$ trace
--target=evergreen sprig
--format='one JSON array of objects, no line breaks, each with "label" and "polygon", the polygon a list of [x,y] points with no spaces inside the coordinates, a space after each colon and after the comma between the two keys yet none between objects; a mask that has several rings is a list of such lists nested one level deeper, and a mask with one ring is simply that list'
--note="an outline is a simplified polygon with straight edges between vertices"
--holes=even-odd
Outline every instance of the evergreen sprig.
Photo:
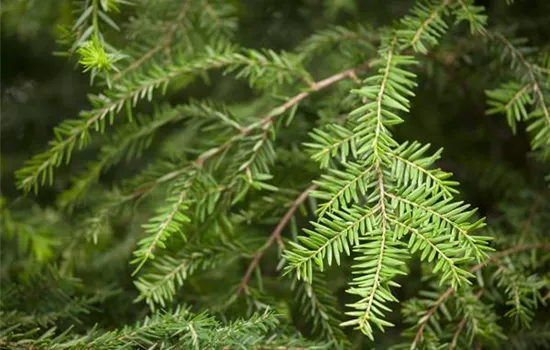
[{"label": "evergreen sprig", "polygon": [[422,1],[417,3],[411,11],[410,15],[403,17],[401,21],[404,28],[397,32],[399,39],[404,46],[410,46],[416,51],[422,53],[428,53],[427,45],[436,45],[439,39],[447,30],[448,26],[443,17],[448,14],[451,0],[444,1]]},{"label": "evergreen sprig", "polygon": [[177,288],[182,286],[189,277],[199,270],[204,270],[216,268],[223,262],[226,266],[236,259],[248,255],[250,248],[250,242],[246,246],[243,242],[237,241],[228,241],[227,239],[220,243],[212,243],[208,245],[204,243],[191,245],[187,247],[173,256],[165,254],[155,261],[135,282],[136,287],[140,290],[140,295],[137,301],[144,299],[154,310],[156,304],[164,308],[173,298],[176,293]]},{"label": "evergreen sprig", "polygon": [[497,32],[489,32],[488,37],[501,43],[500,51],[509,63],[511,68],[515,73],[515,80],[505,83],[500,88],[486,92],[489,98],[488,103],[492,108],[487,113],[505,112],[510,126],[515,132],[516,128],[516,121],[526,121],[528,125],[527,130],[532,135],[531,146],[533,150],[548,149],[550,142],[550,111],[547,87],[542,82],[545,76],[527,56],[531,49],[525,46],[525,41],[521,39],[517,40],[510,40],[501,33]]},{"label": "evergreen sprig", "polygon": [[179,308],[170,312],[158,312],[147,318],[142,322],[118,330],[103,332],[94,329],[87,334],[81,336],[66,332],[54,337],[52,330],[48,331],[31,344],[17,339],[16,329],[7,330],[0,345],[10,347],[14,349],[27,349],[28,345],[40,349],[53,349],[61,347],[67,349],[76,349],[91,348],[101,350],[111,350],[127,348],[145,349],[155,346],[165,350],[174,349],[183,347],[191,349],[219,349],[224,347],[261,345],[263,340],[268,338],[268,332],[274,329],[276,323],[272,313],[268,311],[262,314],[257,314],[249,319],[240,319],[223,326],[219,321],[205,313],[193,314],[186,308]]},{"label": "evergreen sprig", "polygon": [[[408,112],[416,75],[402,68],[417,63],[413,57],[399,54],[398,43],[406,42],[420,52],[427,51],[420,38],[434,44],[446,27],[445,22],[438,20],[439,12],[445,10],[446,1],[437,8],[418,7],[413,14],[402,21],[404,29],[383,39],[378,59],[372,65],[378,67],[378,73],[364,80],[362,88],[351,91],[363,99],[364,105],[349,113],[350,126],[330,125],[333,135],[319,129],[311,136],[320,144],[310,143],[309,147],[317,151],[312,157],[321,161],[322,166],[327,166],[331,156],[340,153],[343,170],[333,169],[318,182],[319,188],[313,195],[327,202],[319,206],[320,220],[312,223],[315,230],[304,230],[308,237],[299,237],[300,244],[293,243],[293,249],[285,253],[288,260],[287,272],[296,270],[298,279],[312,282],[314,263],[323,271],[325,258],[330,266],[333,258],[339,266],[342,253],[355,255],[354,273],[360,275],[351,281],[348,293],[358,295],[360,300],[348,306],[355,310],[346,313],[353,318],[341,324],[354,326],[372,339],[374,325],[381,329],[393,325],[384,319],[384,314],[391,310],[384,304],[397,301],[390,289],[398,285],[394,280],[397,275],[406,274],[402,267],[407,256],[421,250],[421,260],[438,261],[433,270],[441,275],[441,283],[448,280],[454,288],[467,282],[470,275],[464,266],[472,257],[481,262],[487,255],[489,237],[474,237],[470,233],[484,225],[482,219],[472,223],[467,222],[476,212],[463,203],[453,201],[453,182],[445,181],[451,174],[429,168],[438,157],[438,153],[430,158],[419,158],[427,149],[416,143],[400,145],[393,137],[390,128],[403,122],[397,113]],[[409,234],[408,253],[400,239]],[[347,161],[350,154],[360,162]]]},{"label": "evergreen sprig", "polygon": [[147,261],[155,257],[154,250],[157,248],[166,248],[165,241],[172,235],[178,233],[185,239],[186,237],[181,228],[186,223],[190,222],[191,220],[187,213],[192,201],[191,193],[191,188],[199,175],[198,171],[190,172],[175,182],[170,195],[167,199],[167,204],[157,210],[157,215],[151,218],[148,223],[143,226],[148,236],[142,239],[138,243],[138,247],[134,253],[135,257],[133,263],[139,264],[134,271],[135,275]]},{"label": "evergreen sprig", "polygon": [[296,281],[293,282],[292,288],[295,292],[295,300],[300,306],[300,311],[305,317],[307,321],[312,323],[312,330],[319,333],[338,348],[350,347],[350,344],[339,325],[339,314],[337,300],[332,293],[322,273],[318,273],[315,280],[312,284]]},{"label": "evergreen sprig", "polygon": [[[131,111],[139,100],[146,98],[151,101],[154,91],[159,88],[165,93],[169,83],[174,79],[185,74],[194,74],[211,69],[225,67],[228,72],[236,72],[237,77],[248,77],[253,85],[257,78],[268,74],[268,84],[288,82],[290,77],[297,77],[309,81],[311,80],[301,68],[295,68],[290,60],[271,51],[264,53],[253,50],[246,50],[241,52],[233,45],[226,45],[220,48],[209,48],[199,57],[189,62],[185,56],[175,57],[176,62],[169,66],[151,68],[148,72],[136,75],[119,82],[110,90],[103,94],[89,97],[94,109],[81,113],[81,119],[70,119],[65,121],[54,130],[55,140],[51,141],[49,150],[35,156],[25,164],[23,168],[17,172],[18,186],[25,191],[33,189],[37,193],[39,185],[44,185],[47,181],[52,185],[54,169],[60,166],[63,162],[68,163],[75,147],[81,149],[90,142],[92,128],[99,132],[104,132],[107,116],[110,124],[114,123],[115,115],[119,113],[124,106],[130,121],[132,117]],[[252,69],[248,67],[257,67]]]}]

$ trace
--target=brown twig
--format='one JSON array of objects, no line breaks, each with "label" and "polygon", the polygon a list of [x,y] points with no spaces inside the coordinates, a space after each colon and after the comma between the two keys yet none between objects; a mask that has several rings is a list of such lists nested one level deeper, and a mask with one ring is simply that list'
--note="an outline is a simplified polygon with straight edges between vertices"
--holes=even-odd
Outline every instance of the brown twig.
[{"label": "brown twig", "polygon": [[[505,257],[513,254],[525,251],[538,249],[550,251],[550,244],[530,244],[528,245],[518,245],[500,252],[496,254],[482,263],[476,265],[469,270],[470,273],[475,273],[487,265],[496,262]],[[440,305],[457,291],[453,288],[449,288],[442,294],[428,311],[424,317],[423,317],[411,346],[411,349],[414,349],[416,344],[422,339],[423,332],[430,318],[438,309]]]},{"label": "brown twig", "polygon": [[[457,344],[459,335],[460,335],[465,326],[466,322],[466,318],[464,316],[459,323],[455,332],[451,343],[449,346],[449,350],[454,350]],[[479,291],[475,293],[475,295],[476,299],[480,297],[483,292],[483,290],[479,290]]]},{"label": "brown twig", "polygon": [[168,48],[177,30],[181,25],[181,23],[190,5],[190,1],[189,0],[183,5],[182,9],[176,18],[170,25],[166,33],[157,45],[152,48],[136,60],[126,68],[122,71],[118,73],[113,76],[113,82],[118,80],[129,72],[137,68],[142,65],[145,61],[149,60],[153,55],[164,48]]},{"label": "brown twig", "polygon": [[[371,66],[373,60],[369,60],[361,66],[338,73],[317,82],[313,83],[308,91],[304,91],[296,95],[281,105],[273,109],[265,116],[258,121],[244,128],[236,135],[232,137],[220,146],[208,150],[199,155],[193,163],[194,166],[200,167],[208,160],[222,153],[243,137],[249,134],[258,127],[262,127],[275,121],[275,119],[300,102],[310,96],[312,92],[316,92],[326,88],[342,80],[349,78],[354,79],[357,73]],[[167,181],[181,174],[187,167],[183,169],[179,169],[164,175],[160,181],[156,180],[135,190],[132,198],[139,197],[160,183]]]},{"label": "brown twig", "polygon": [[318,188],[318,185],[315,184],[310,186],[298,196],[296,200],[294,200],[281,220],[272,232],[269,238],[266,242],[257,252],[249,265],[247,270],[241,281],[236,295],[240,295],[246,287],[256,267],[264,256],[265,252],[275,241],[279,239],[282,232],[298,208],[308,197],[310,192]]},{"label": "brown twig", "polygon": [[458,337],[462,331],[465,326],[466,322],[466,318],[462,318],[457,327],[457,329],[454,334],[453,337],[451,344],[449,346],[449,350],[454,350],[455,346],[456,347],[458,339]]},{"label": "brown twig", "polygon": [[245,128],[238,134],[234,136],[220,146],[209,150],[200,155],[195,162],[199,167],[208,159],[221,153],[231,146],[242,137],[247,135],[258,127],[261,127],[267,124],[272,123],[275,119],[295,105],[311,95],[312,92],[316,92],[328,87],[335,83],[347,78],[351,78],[357,71],[362,69],[366,66],[370,66],[372,61],[368,61],[365,65],[336,74],[317,82],[312,83],[309,91],[304,91],[298,94],[283,104],[273,109],[264,117],[257,122],[252,124]]},{"label": "brown twig", "polygon": [[474,273],[478,271],[486,265],[496,262],[505,257],[513,254],[525,251],[532,250],[541,250],[550,251],[550,244],[531,244],[527,245],[519,245],[502,251],[496,254],[482,263],[476,265],[472,268],[470,270],[471,273]]},{"label": "brown twig", "polygon": [[424,329],[428,321],[431,317],[437,310],[442,303],[451,295],[455,292],[454,288],[448,288],[437,300],[434,304],[428,311],[424,317],[423,317],[412,344],[410,349],[413,349],[418,341],[421,339]]},{"label": "brown twig", "polygon": [[219,24],[220,23],[220,19],[218,15],[217,15],[208,1],[209,0],[203,0],[202,2],[204,7],[206,11],[210,16],[212,18]]}]

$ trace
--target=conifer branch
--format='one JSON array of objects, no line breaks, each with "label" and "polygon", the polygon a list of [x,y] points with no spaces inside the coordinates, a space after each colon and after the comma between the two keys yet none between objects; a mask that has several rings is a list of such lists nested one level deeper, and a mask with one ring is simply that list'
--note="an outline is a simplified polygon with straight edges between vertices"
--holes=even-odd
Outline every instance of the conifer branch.
[{"label": "conifer branch", "polygon": [[[333,214],[328,214],[331,220],[324,218],[319,222],[311,222],[319,233],[305,230],[316,236],[313,238],[299,237],[299,239],[307,248],[290,241],[295,251],[286,250],[286,257],[291,264],[286,268],[287,273],[293,270],[297,270],[297,279],[302,279],[311,283],[313,276],[313,267],[312,262],[314,261],[323,272],[323,260],[327,255],[330,266],[333,255],[338,265],[340,262],[340,253],[344,250],[348,256],[350,253],[349,245],[358,244],[360,231],[363,235],[366,231],[366,223],[381,209],[378,207],[366,210],[357,207],[345,210],[347,212],[340,212],[340,217]],[[308,248],[313,245],[315,248]]]},{"label": "conifer branch", "polygon": [[[527,245],[518,245],[500,252],[487,259],[487,260],[472,267],[469,271],[472,274],[480,270],[491,263],[495,263],[507,256],[531,250],[541,250],[550,251],[550,244],[531,244]],[[414,339],[411,345],[411,349],[414,349],[417,343],[421,342],[424,329],[432,316],[447,299],[456,292],[456,288],[449,288],[442,294],[440,296],[433,305],[421,319]]]},{"label": "conifer branch", "polygon": [[[337,133],[342,130],[345,133],[350,133],[345,136],[336,140],[324,140],[324,137],[331,137],[323,131],[319,130],[310,133],[310,135],[314,140],[325,143],[321,145],[311,143],[304,144],[314,149],[321,149],[311,157],[315,160],[320,161],[321,168],[327,167],[330,159],[342,146],[346,146],[354,141],[357,136],[346,129],[335,124],[329,126],[333,133]],[[355,144],[351,144],[352,152],[356,153]],[[345,159],[347,155],[344,151],[341,157]]]},{"label": "conifer branch", "polygon": [[[170,181],[185,173],[194,167],[201,168],[206,161],[215,157],[231,147],[238,141],[258,128],[262,128],[269,124],[272,124],[278,117],[297,104],[308,97],[312,92],[316,92],[324,89],[342,80],[354,77],[356,73],[370,67],[374,60],[369,60],[361,66],[335,74],[327,78],[314,83],[309,91],[304,91],[296,95],[281,105],[273,109],[258,121],[246,127],[241,127],[239,133],[232,137],[220,146],[212,148],[198,155],[191,165],[165,173],[160,177],[133,190],[132,194],[124,198],[127,200],[131,200],[139,198],[152,190],[159,185]],[[165,122],[159,122],[162,126]],[[184,110],[187,107],[183,106]]]},{"label": "conifer branch", "polygon": [[186,179],[182,185],[184,188],[180,190],[176,189],[175,193],[171,196],[169,206],[158,209],[158,215],[151,219],[148,224],[144,225],[145,230],[152,235],[142,239],[139,243],[139,249],[135,251],[136,259],[132,262],[139,263],[131,275],[135,275],[149,259],[155,258],[153,252],[155,248],[165,246],[163,242],[172,234],[176,232],[182,232],[179,226],[191,220],[183,213],[189,208],[188,195],[193,183],[199,174],[191,174],[190,179]]},{"label": "conifer branch", "polygon": [[[3,215],[1,240],[8,252],[1,256],[0,282],[14,283],[0,298],[0,347],[24,350],[211,349],[305,350],[361,347],[370,339],[375,347],[387,345],[386,339],[374,340],[392,326],[406,338],[394,348],[481,348],[482,344],[523,348],[549,346],[549,324],[539,322],[549,299],[550,276],[546,270],[550,248],[545,235],[548,209],[539,207],[543,175],[538,165],[501,149],[518,144],[492,122],[477,125],[475,115],[460,119],[460,111],[505,115],[512,131],[525,122],[536,160],[550,161],[550,54],[534,29],[522,26],[521,35],[535,35],[541,47],[527,47],[527,40],[487,30],[487,12],[473,0],[414,0],[411,8],[401,0],[391,8],[406,15],[381,27],[331,25],[355,5],[353,0],[329,1],[324,12],[314,4],[299,5],[306,15],[300,23],[281,18],[289,9],[243,0],[79,0],[79,13],[72,29],[65,30],[60,41],[78,50],[80,67],[105,81],[89,96],[88,109],[54,127],[52,141],[15,173],[16,188],[6,190],[0,200]],[[29,141],[40,142],[27,132],[45,125],[31,116],[21,123],[20,108],[7,108],[9,139],[20,145],[1,151],[8,170]],[[413,141],[411,136],[443,144],[461,160],[450,165],[467,184],[462,196],[452,174],[438,167],[444,150],[430,150],[430,144]],[[7,104],[21,104],[44,82],[30,78],[8,85]],[[497,27],[523,19],[524,5],[513,9],[501,8],[491,22]],[[41,275],[50,265],[65,278],[42,285],[28,279],[29,273]],[[484,234],[477,231],[487,223],[470,204],[473,194],[486,213],[499,214]],[[487,145],[496,166],[487,170],[475,150]],[[263,268],[279,262],[276,273],[293,277],[284,283]],[[193,101],[195,96],[208,96],[230,102],[230,107],[208,101]],[[416,269],[437,276],[410,283]],[[59,1],[45,0],[39,11],[56,10]],[[250,19],[248,9],[265,13],[267,22]],[[93,324],[101,311],[109,311],[101,330]],[[301,42],[291,41],[318,26],[324,27]],[[401,302],[397,296],[410,294],[411,289],[421,289],[418,296]],[[241,43],[276,45],[259,49],[242,47]],[[377,15],[357,14],[355,21],[369,21]],[[480,92],[485,92],[487,109],[478,105]],[[469,107],[455,102],[470,93]],[[223,322],[205,312],[194,314],[191,310],[212,310]],[[41,22],[52,17],[43,13],[30,19]],[[509,162],[529,169],[508,171]],[[28,194],[49,184],[36,199]],[[519,227],[524,232],[510,235],[505,231]],[[118,317],[138,301],[128,317]],[[25,9],[15,4],[0,12]],[[190,100],[184,105],[162,105],[182,100]],[[318,342],[305,340],[297,331],[303,332]],[[407,327],[395,317],[401,310]],[[468,39],[467,29],[482,40]],[[182,307],[158,312],[174,303]],[[122,14],[122,5],[137,5]],[[103,22],[118,32],[103,31]],[[72,284],[74,273],[84,283]],[[443,51],[430,54],[441,42]],[[294,239],[282,241],[287,230]],[[236,288],[218,289],[225,282]],[[27,196],[15,198],[18,189]],[[277,306],[277,315],[267,311]]]},{"label": "conifer branch", "polygon": [[382,267],[385,250],[387,225],[390,220],[387,215],[385,205],[385,191],[382,171],[378,165],[376,172],[378,177],[379,193],[379,205],[382,220],[381,227],[380,251],[376,265],[376,269],[374,274],[373,281],[370,293],[363,302],[367,301],[367,306],[360,322],[361,327],[366,324],[368,319],[371,318],[371,309],[377,289],[380,285],[380,274]]},{"label": "conifer branch", "polygon": [[[136,258],[133,262],[140,262],[132,274],[135,275],[149,258],[153,257],[153,249],[158,246],[164,247],[162,241],[166,239],[168,235],[179,230],[176,226],[175,220],[182,222],[190,221],[188,217],[181,212],[189,207],[185,204],[188,190],[182,191],[178,195],[177,193],[168,210],[166,208],[146,226],[149,231],[153,236],[144,238],[140,242],[140,249],[135,252]],[[274,121],[278,117],[310,95],[311,91],[305,91],[300,93],[278,107],[272,110],[265,117],[243,129],[220,146],[206,151],[199,155],[193,163],[187,166],[185,170],[177,170],[172,173],[163,176],[163,180],[174,178],[176,173],[183,173],[188,169],[196,168],[200,169],[206,161],[222,153],[233,145],[243,137],[249,134],[254,130],[259,127],[265,131]],[[346,78],[350,78],[355,70],[351,69],[334,75],[313,84],[311,90],[318,91]],[[239,294],[242,292],[256,265],[263,255],[263,250],[260,255],[254,259],[249,272],[245,274],[244,282],[239,289]],[[270,246],[279,236],[286,223],[284,221],[284,225],[279,228],[279,232],[275,231],[266,248]],[[145,186],[145,191],[150,190],[151,186]],[[144,193],[143,190],[138,190],[138,194]],[[286,218],[287,222],[292,216],[292,214]],[[155,181],[152,186],[156,185],[160,181]]]},{"label": "conifer branch", "polygon": [[[342,80],[354,77],[356,73],[370,67],[374,60],[369,60],[364,64],[356,68],[344,71],[333,75],[325,79],[319,81],[312,84],[310,91],[304,91],[296,95],[281,105],[273,109],[258,121],[242,128],[239,133],[229,139],[220,146],[212,148],[200,154],[192,163],[199,168],[207,161],[222,153],[234,145],[238,141],[249,134],[253,131],[266,125],[271,124],[281,115],[300,102],[310,96],[311,92],[316,92],[324,89]],[[189,170],[188,166],[165,174],[159,178],[134,190],[132,197],[137,198],[156,187],[158,185],[170,181]]]},{"label": "conifer branch", "polygon": [[202,166],[205,161],[223,152],[243,137],[249,134],[258,127],[264,127],[265,125],[272,124],[279,116],[283,114],[292,107],[311,95],[311,92],[316,92],[324,89],[344,79],[351,78],[356,71],[364,69],[365,66],[370,66],[371,61],[368,61],[367,63],[357,68],[344,71],[333,75],[317,82],[312,83],[310,87],[310,91],[304,91],[296,95],[281,105],[273,109],[265,116],[258,121],[242,129],[240,133],[234,136],[220,146],[211,149],[199,155],[195,162],[198,166]]},{"label": "conifer branch", "polygon": [[[287,60],[281,58],[271,51],[267,52],[267,57],[253,50],[245,50],[244,54],[239,52],[233,47],[226,47],[220,52],[216,52],[209,48],[205,54],[191,62],[181,62],[161,70],[154,69],[150,72],[141,76],[139,80],[135,77],[123,82],[106,95],[100,95],[91,98],[93,104],[99,106],[90,111],[81,113],[81,119],[75,120],[67,120],[54,130],[56,139],[50,143],[50,149],[45,152],[36,155],[30,160],[16,173],[19,188],[28,191],[33,188],[38,191],[39,183],[44,184],[47,180],[52,184],[54,169],[70,159],[73,150],[79,140],[78,148],[84,147],[89,141],[91,129],[94,125],[97,132],[105,128],[105,119],[109,114],[111,125],[114,121],[114,117],[125,105],[128,111],[136,104],[138,100],[147,97],[150,101],[154,90],[161,86],[165,89],[173,79],[184,74],[193,74],[216,68],[227,67],[231,70],[244,66],[240,74],[253,78],[266,73],[261,70],[252,70],[247,68],[260,66],[266,68],[286,71],[308,81],[308,74],[304,71],[296,71]],[[219,153],[239,138],[249,133],[258,126],[264,125],[310,95],[310,91],[304,91],[285,103],[265,118],[245,129],[226,145],[222,146],[215,154]],[[337,74],[318,82],[311,83],[310,90],[318,91],[336,82],[353,76],[353,69]]]},{"label": "conifer branch", "polygon": [[[458,340],[459,337],[465,326],[467,321],[467,317],[465,315],[460,321],[457,326],[457,328],[453,335],[452,341],[449,345],[449,350],[454,350],[457,344]],[[481,288],[480,290],[476,292],[473,296],[476,298],[478,298],[482,295],[483,291]]]},{"label": "conifer branch", "polygon": [[506,104],[504,107],[505,111],[509,109],[520,100],[525,93],[531,88],[529,85],[525,85],[519,89]]},{"label": "conifer branch", "polygon": [[402,157],[397,154],[393,153],[389,156],[397,161],[401,162],[414,169],[418,172],[424,174],[425,177],[431,179],[432,183],[437,185],[447,196],[451,196],[452,194],[456,194],[459,192],[453,188],[448,185],[449,182],[437,176],[434,172],[416,164],[412,161],[408,159]]},{"label": "conifer branch", "polygon": [[458,0],[461,9],[454,12],[457,17],[457,21],[461,20],[466,19],[470,25],[470,30],[472,34],[477,34],[486,35],[487,31],[485,28],[487,20],[487,15],[484,14],[484,7],[471,4],[474,1],[470,0]]},{"label": "conifer branch", "polygon": [[512,81],[503,84],[497,89],[490,91],[486,91],[486,94],[489,98],[487,102],[491,108],[486,111],[487,114],[492,114],[502,112],[506,114],[508,123],[514,133],[516,132],[516,123],[524,118],[524,120],[529,118],[529,114],[525,105],[532,103],[531,98],[528,93],[532,88],[530,83],[524,84],[519,84],[516,82]]},{"label": "conifer branch", "polygon": [[528,73],[529,79],[531,82],[533,91],[537,94],[539,102],[544,113],[544,116],[550,126],[550,113],[546,105],[542,91],[535,74],[533,64],[529,63],[521,51],[516,48],[509,40],[500,33],[495,32],[490,34],[502,42],[513,54],[521,63],[524,66]]},{"label": "conifer branch", "polygon": [[177,122],[188,116],[196,114],[197,105],[190,104],[172,108],[165,106],[155,113],[152,118],[138,116],[134,122],[123,126],[118,130],[113,137],[106,141],[99,151],[99,159],[89,165],[88,170],[79,176],[73,179],[73,186],[61,194],[61,203],[65,206],[79,199],[86,191],[86,189],[98,179],[104,169],[111,165],[124,156],[124,154],[135,156],[139,155],[143,149],[147,148],[157,130],[170,123]]},{"label": "conifer branch", "polygon": [[[339,205],[344,206],[346,202],[349,202],[350,197],[356,197],[356,188],[359,187],[362,193],[366,192],[367,185],[364,184],[369,176],[373,171],[374,165],[372,165],[363,170],[358,169],[361,164],[356,167],[351,164],[347,168],[348,172],[344,174],[334,171],[337,174],[345,176],[344,180],[347,182],[344,185],[339,187],[336,192],[333,192],[326,202],[319,206],[318,213],[318,218],[322,218],[327,211],[333,211],[338,209]],[[326,184],[322,181],[316,181],[315,183],[319,185],[323,189],[325,187],[329,187],[328,192],[332,184]],[[314,197],[320,198],[324,198],[326,197],[325,193],[321,192],[319,194],[313,193]],[[323,176],[325,181],[332,179],[327,176]],[[335,179],[334,183],[337,183],[340,179]]]},{"label": "conifer branch", "polygon": [[58,335],[54,333],[52,329],[48,330],[37,339],[22,341],[16,338],[4,340],[0,338],[0,345],[19,350],[48,350],[56,348],[62,348],[70,350],[106,350],[136,348],[156,348],[161,344],[160,348],[171,349],[179,348],[192,349],[233,349],[237,347],[253,348],[257,345],[262,345],[270,341],[269,335],[274,332],[276,321],[272,312],[268,310],[261,314],[255,314],[247,319],[238,319],[225,325],[204,312],[197,314],[191,314],[188,308],[164,312],[157,312],[143,321],[134,325],[110,331],[103,331],[93,328],[84,335],[75,334],[69,330]]},{"label": "conifer branch", "polygon": [[464,226],[452,219],[450,213],[443,213],[435,209],[429,205],[425,205],[409,199],[403,196],[390,193],[386,196],[395,200],[428,213],[442,222],[444,222],[452,228],[452,230],[457,232],[467,247],[473,251],[475,257],[479,259],[483,258],[486,255],[478,244],[478,240],[483,240],[485,237],[477,237],[469,235],[469,231],[476,227],[479,227],[480,223],[477,223],[473,225]]},{"label": "conifer branch", "polygon": [[140,292],[140,296],[135,301],[145,300],[154,311],[156,303],[164,308],[167,302],[171,302],[176,293],[177,287],[181,287],[188,278],[198,270],[205,270],[217,267],[223,262],[225,266],[229,265],[233,260],[243,257],[248,256],[249,244],[240,240],[229,242],[224,241],[220,242],[195,243],[187,246],[173,257],[169,255],[164,255],[159,259],[134,283]]},{"label": "conifer branch", "polygon": [[[402,56],[397,53],[396,46],[400,36],[392,36],[381,51],[381,58],[376,64],[380,67],[378,74],[365,80],[366,86],[352,91],[362,97],[366,104],[350,113],[352,133],[359,144],[357,152],[353,143],[347,141],[351,134],[334,126],[335,139],[319,129],[311,136],[320,143],[309,146],[322,151],[314,156],[326,166],[330,157],[340,149],[345,171],[330,169],[332,176],[325,176],[319,183],[321,191],[315,193],[315,197],[328,200],[328,206],[320,205],[321,214],[330,208],[329,219],[322,218],[313,225],[316,231],[304,230],[310,237],[299,237],[302,246],[291,242],[294,249],[285,253],[291,266],[286,271],[297,269],[297,278],[311,281],[313,261],[323,271],[323,260],[327,257],[329,266],[333,257],[339,262],[341,252],[349,253],[349,245],[353,245],[361,263],[354,266],[360,276],[354,279],[348,293],[359,295],[360,300],[350,305],[355,310],[346,313],[356,318],[340,324],[344,326],[355,326],[372,340],[374,324],[381,328],[393,325],[384,319],[382,314],[390,309],[381,301],[396,301],[389,288],[398,285],[391,279],[402,272],[398,267],[405,257],[398,241],[403,230],[410,232],[417,229],[407,224],[399,225],[392,222],[392,216],[397,215],[401,220],[411,216],[416,223],[432,221],[435,226],[441,225],[439,215],[448,219],[436,230],[433,239],[415,230],[411,236],[411,253],[422,247],[422,261],[428,255],[430,262],[435,256],[440,255],[434,272],[442,268],[442,280],[450,278],[453,286],[466,279],[468,274],[456,265],[467,260],[470,251],[474,251],[477,258],[482,259],[487,237],[466,238],[459,236],[459,241],[466,246],[456,250],[457,243],[446,244],[444,240],[453,241],[458,227],[466,233],[482,225],[482,221],[472,224],[463,223],[476,211],[464,211],[469,206],[451,202],[454,182],[444,180],[451,175],[438,170],[427,170],[439,156],[439,152],[430,157],[422,157],[428,146],[423,147],[416,143],[399,145],[392,137],[387,126],[403,122],[394,110],[408,111],[410,102],[406,96],[413,96],[412,88],[416,85],[413,79],[415,75],[397,66],[416,63],[410,56]],[[347,202],[359,202],[357,187],[365,198],[366,203],[376,202],[373,208],[348,208]],[[362,161],[356,165],[345,158],[350,151]],[[361,179],[370,175],[374,174],[374,184]],[[396,197],[406,197],[405,205],[396,202]],[[372,195],[366,193],[366,187],[373,187]],[[401,189],[394,195],[395,187],[394,180]],[[364,239],[360,234],[371,237]],[[368,243],[358,244],[365,239]],[[423,210],[430,207],[432,212]]]},{"label": "conifer branch", "polygon": [[436,9],[432,11],[429,15],[424,21],[418,28],[409,44],[413,47],[415,47],[417,43],[420,39],[423,34],[428,28],[433,21],[439,16],[441,11],[453,1],[451,0],[444,0],[441,4],[440,6],[436,7]]},{"label": "conifer branch", "polygon": [[133,70],[137,69],[144,63],[150,59],[158,52],[169,47],[175,33],[181,25],[181,23],[187,12],[190,6],[191,0],[185,0],[181,10],[174,21],[168,26],[167,33],[160,40],[158,44],[149,50],[123,70],[119,72],[113,76],[112,81],[115,82]]},{"label": "conifer branch", "polygon": [[426,43],[432,45],[436,45],[440,36],[447,30],[447,23],[442,19],[453,0],[421,1],[417,2],[408,15],[404,16],[401,20],[401,28],[396,32],[399,37],[399,42],[402,44],[403,48],[412,47],[414,51],[426,54],[428,50]]},{"label": "conifer branch", "polygon": [[105,117],[111,115],[110,123],[113,123],[114,115],[120,111],[125,104],[130,109],[139,100],[146,96],[151,100],[153,90],[162,85],[166,86],[171,80],[182,74],[217,68],[248,60],[243,56],[236,54],[231,48],[225,52],[219,53],[211,52],[204,57],[192,62],[186,62],[181,66],[176,66],[149,76],[144,76],[140,81],[129,80],[120,86],[112,96],[99,95],[91,98],[92,102],[99,106],[90,111],[81,113],[81,120],[67,120],[54,130],[56,139],[50,143],[50,149],[33,157],[24,167],[17,172],[18,186],[26,191],[34,187],[37,192],[39,183],[44,184],[46,180],[53,181],[53,170],[64,161],[68,162],[78,139],[80,149],[90,140],[89,130],[94,126],[97,131],[103,130],[105,125]]},{"label": "conifer branch", "polygon": [[[376,248],[378,252],[374,266],[370,263],[357,265],[357,267],[369,267],[364,274],[367,279],[361,278],[357,278],[353,281],[357,286],[358,291],[354,294],[365,295],[362,299],[350,306],[361,311],[348,312],[349,315],[358,316],[358,319],[342,323],[342,325],[352,324],[356,324],[359,329],[373,341],[373,332],[371,323],[376,324],[380,327],[392,325],[381,318],[382,314],[380,309],[388,311],[388,308],[382,304],[382,300],[397,300],[382,285],[382,270],[390,265],[387,261],[387,257],[392,255],[385,252],[389,249],[386,242],[390,233],[390,219],[387,212],[385,201],[385,188],[383,174],[379,160],[375,159],[375,173],[377,178],[378,192],[378,203],[374,210],[380,212],[380,237],[376,237],[376,242],[380,245]],[[365,248],[371,256],[374,251],[371,246]],[[360,252],[361,246],[357,246]]]},{"label": "conifer branch", "polygon": [[[289,208],[278,224],[272,232],[265,244],[257,252],[248,267],[237,290],[237,295],[240,295],[245,289],[256,267],[260,262],[264,255],[266,250],[277,240],[280,238],[282,232],[300,205],[306,200],[310,193],[316,189],[319,185],[313,184],[301,193],[291,204]],[[282,248],[284,248],[283,244]]]},{"label": "conifer branch", "polygon": [[[421,240],[427,245],[443,260],[449,271],[452,275],[451,279],[453,284],[458,284],[462,281],[466,279],[466,277],[460,268],[456,264],[454,260],[436,244],[426,235],[419,230],[407,224],[401,222],[397,220],[390,219],[390,222],[405,229],[410,232]],[[471,275],[466,276],[471,278]]]},{"label": "conifer branch", "polygon": [[[544,125],[536,122],[532,123],[529,129],[536,129],[541,128],[533,138],[532,145],[533,149],[536,149],[541,146],[544,145],[548,146],[550,138],[548,135],[550,135],[550,111],[541,86],[538,81],[533,64],[529,62],[521,51],[509,40],[505,36],[498,32],[491,32],[487,35],[491,38],[495,38],[503,43],[504,45],[515,59],[517,59],[526,70],[528,79],[531,85],[531,89],[535,95],[535,101],[538,103],[543,120]],[[533,111],[532,115],[537,117],[537,111]]]}]

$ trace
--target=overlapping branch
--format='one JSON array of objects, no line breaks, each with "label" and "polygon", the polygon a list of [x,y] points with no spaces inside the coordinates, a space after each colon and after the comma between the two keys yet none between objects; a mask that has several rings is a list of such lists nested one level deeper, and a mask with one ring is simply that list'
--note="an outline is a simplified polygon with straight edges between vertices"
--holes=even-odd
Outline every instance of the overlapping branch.
[{"label": "overlapping branch", "polygon": [[[485,261],[474,266],[468,271],[473,274],[490,264],[495,263],[504,258],[510,255],[532,250],[539,250],[550,251],[550,244],[530,244],[528,245],[518,245],[500,252],[492,256]],[[457,291],[453,288],[449,288],[438,298],[424,316],[422,317],[413,341],[410,348],[413,349],[421,341],[424,330],[431,318],[445,301]]]},{"label": "overlapping branch", "polygon": [[313,184],[301,193],[291,204],[289,208],[278,224],[272,232],[264,245],[259,249],[250,263],[242,279],[237,291],[237,294],[241,294],[245,289],[255,269],[258,265],[263,257],[267,249],[272,246],[275,241],[279,241],[280,246],[284,249],[284,244],[280,238],[282,232],[299,207],[308,197],[311,191],[314,191],[319,185]]}]

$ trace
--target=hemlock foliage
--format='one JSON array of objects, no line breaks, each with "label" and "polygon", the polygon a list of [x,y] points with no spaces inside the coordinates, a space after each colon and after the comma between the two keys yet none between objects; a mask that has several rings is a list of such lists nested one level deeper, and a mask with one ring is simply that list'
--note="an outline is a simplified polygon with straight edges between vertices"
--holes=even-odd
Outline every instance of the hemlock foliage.
[{"label": "hemlock foliage", "polygon": [[[386,1],[150,0],[3,1],[3,41],[29,57],[22,63],[12,58],[2,64],[2,237],[0,319],[0,347],[8,349],[364,349],[542,349],[550,346],[549,308],[550,146],[550,62],[547,2],[446,0]],[[51,76],[52,49],[73,65]],[[55,45],[48,44],[53,32]]]}]

